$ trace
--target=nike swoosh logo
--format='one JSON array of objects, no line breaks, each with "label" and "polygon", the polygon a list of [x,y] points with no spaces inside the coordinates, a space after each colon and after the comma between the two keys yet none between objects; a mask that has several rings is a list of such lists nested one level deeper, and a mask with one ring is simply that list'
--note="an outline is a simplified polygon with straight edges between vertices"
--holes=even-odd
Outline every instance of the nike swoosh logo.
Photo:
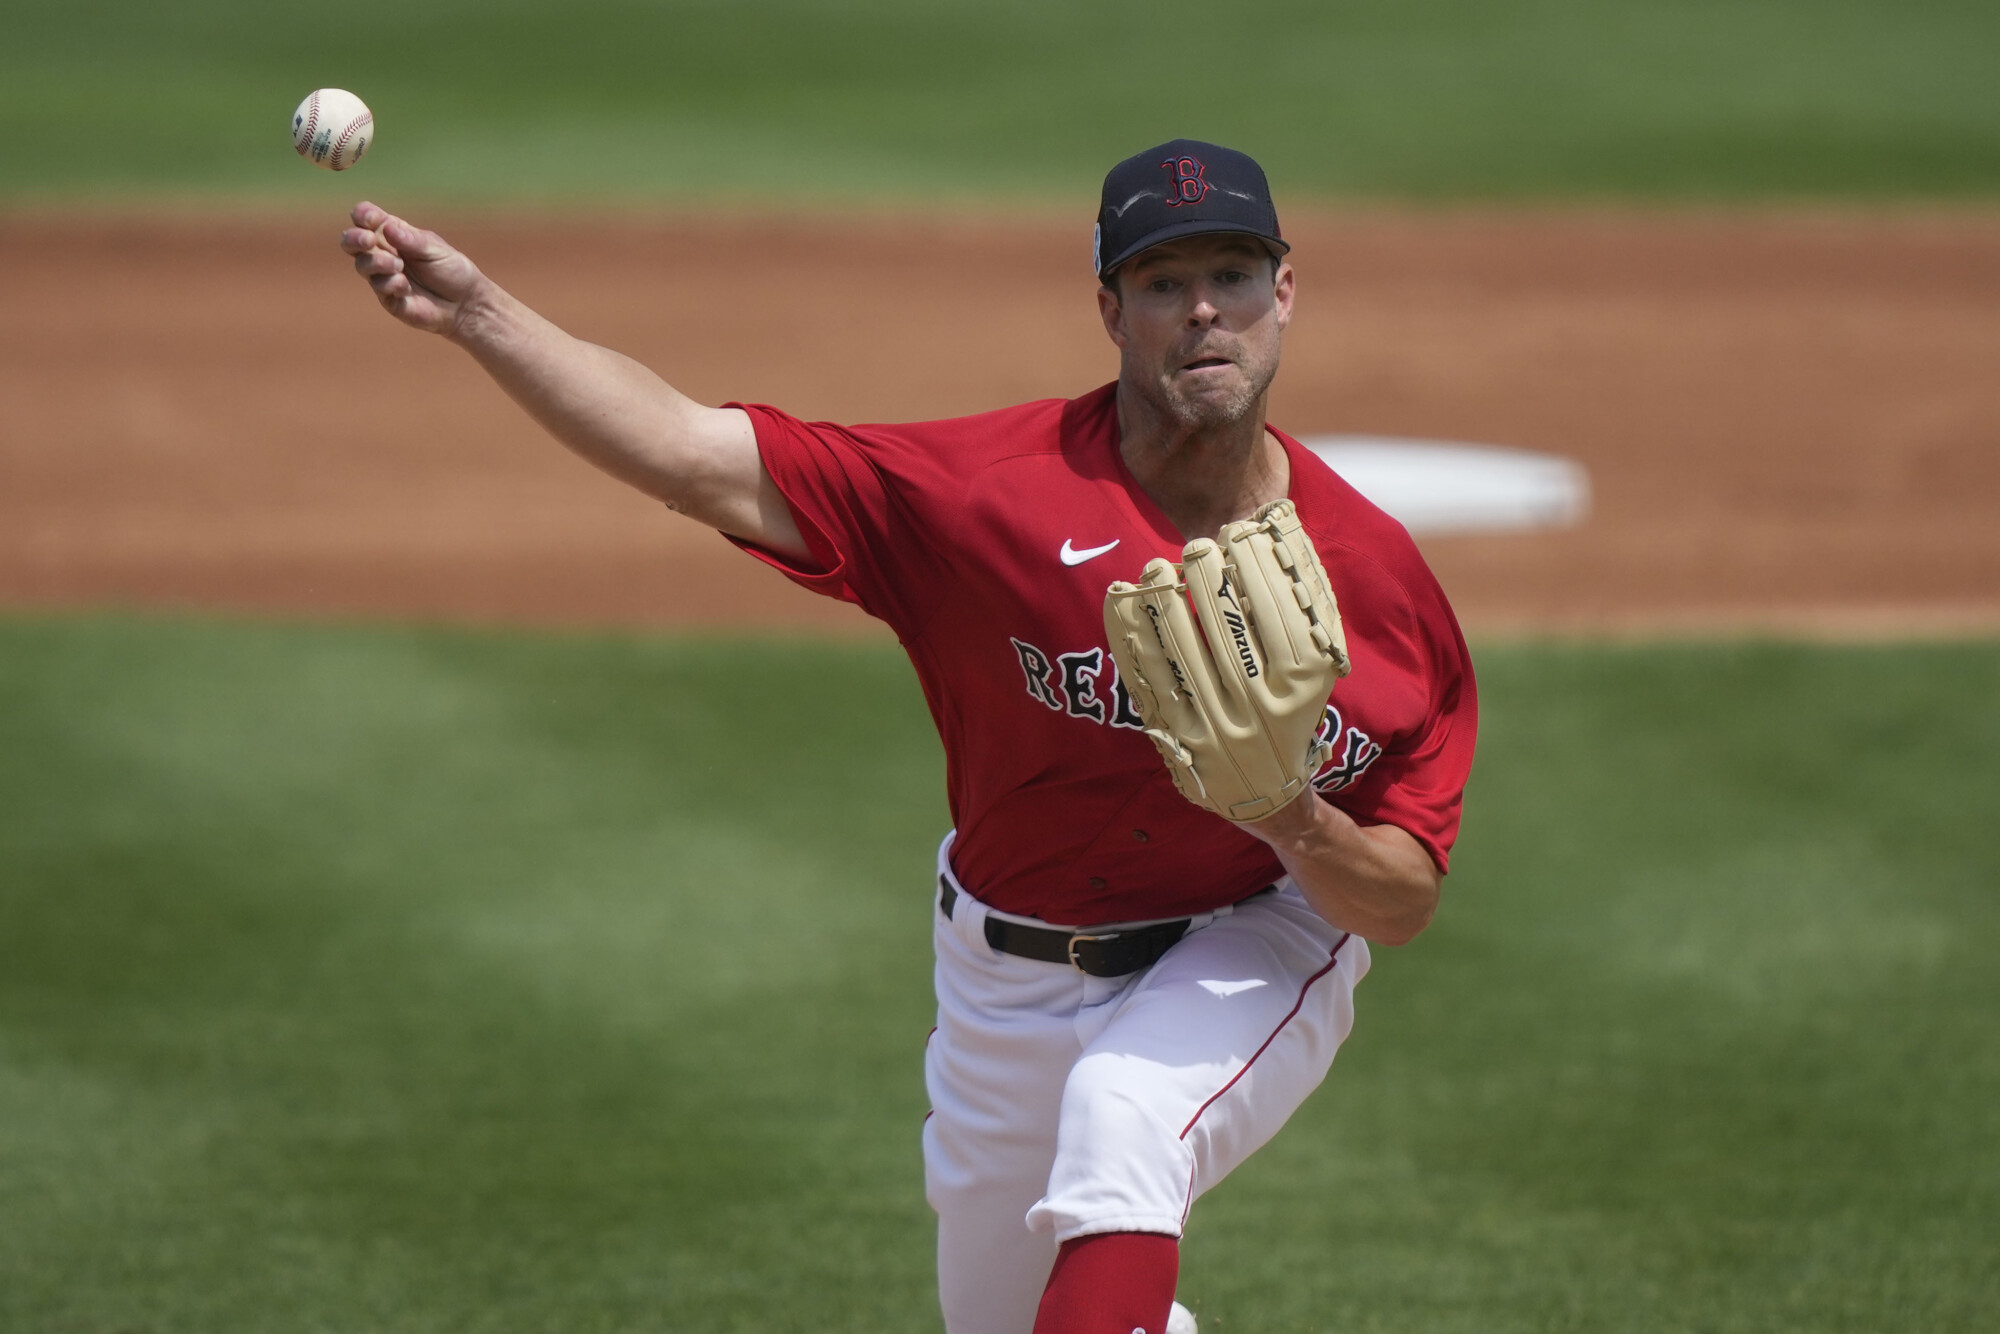
[{"label": "nike swoosh logo", "polygon": [[1059,555],[1063,564],[1067,566],[1079,565],[1107,552],[1119,545],[1120,539],[1115,539],[1101,546],[1081,550],[1077,550],[1072,547],[1070,539],[1065,539]]}]

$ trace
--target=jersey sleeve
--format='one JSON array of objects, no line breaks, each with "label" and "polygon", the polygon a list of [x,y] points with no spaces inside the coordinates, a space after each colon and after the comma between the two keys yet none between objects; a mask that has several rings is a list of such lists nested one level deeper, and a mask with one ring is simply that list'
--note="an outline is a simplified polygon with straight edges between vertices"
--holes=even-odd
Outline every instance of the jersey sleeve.
[{"label": "jersey sleeve", "polygon": [[808,561],[796,560],[732,536],[729,540],[809,590],[858,605],[908,638],[934,610],[937,561],[918,494],[925,481],[908,450],[853,428],[804,421],[762,404],[729,404],[745,411],[753,422],[762,463],[787,502],[811,555]]},{"label": "jersey sleeve", "polygon": [[1449,857],[1460,826],[1464,788],[1470,775],[1478,724],[1477,690],[1469,653],[1454,615],[1434,582],[1427,580],[1409,605],[1409,621],[1394,638],[1391,652],[1406,658],[1400,665],[1425,691],[1422,723],[1404,736],[1391,739],[1354,793],[1358,818],[1396,825],[1419,839],[1441,871],[1449,871]]}]

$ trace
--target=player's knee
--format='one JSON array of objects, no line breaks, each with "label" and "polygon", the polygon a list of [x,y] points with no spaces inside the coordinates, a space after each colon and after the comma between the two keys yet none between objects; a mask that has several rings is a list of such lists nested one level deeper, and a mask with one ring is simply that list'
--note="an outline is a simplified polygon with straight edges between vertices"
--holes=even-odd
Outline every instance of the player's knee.
[{"label": "player's knee", "polygon": [[1130,1230],[1178,1232],[1192,1182],[1193,1154],[1162,1109],[1150,1063],[1126,1055],[1100,1053],[1085,1057],[1073,1068],[1064,1093],[1057,1152],[1048,1195],[1037,1209],[1037,1222],[1054,1230],[1058,1236],[1115,1225]]},{"label": "player's knee", "polygon": [[1138,1152],[1165,1153],[1178,1160],[1184,1153],[1177,1126],[1170,1124],[1162,1108],[1168,1097],[1153,1063],[1121,1053],[1095,1053],[1080,1060],[1072,1070],[1063,1093],[1059,1146],[1066,1149],[1071,1141],[1094,1152],[1115,1157]]}]

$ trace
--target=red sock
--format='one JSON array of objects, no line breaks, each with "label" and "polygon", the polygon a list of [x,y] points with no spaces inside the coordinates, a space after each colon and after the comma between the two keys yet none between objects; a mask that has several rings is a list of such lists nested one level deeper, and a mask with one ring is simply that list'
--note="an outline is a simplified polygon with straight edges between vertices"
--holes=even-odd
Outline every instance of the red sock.
[{"label": "red sock", "polygon": [[1124,1232],[1087,1235],[1062,1244],[1040,1303],[1032,1334],[1164,1334],[1177,1279],[1179,1239],[1164,1234]]}]

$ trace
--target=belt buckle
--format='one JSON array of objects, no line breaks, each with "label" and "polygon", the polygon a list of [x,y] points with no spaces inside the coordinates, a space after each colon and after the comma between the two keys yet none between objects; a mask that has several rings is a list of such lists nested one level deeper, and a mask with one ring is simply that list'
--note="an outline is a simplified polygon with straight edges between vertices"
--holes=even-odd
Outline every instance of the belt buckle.
[{"label": "belt buckle", "polygon": [[1088,942],[1092,943],[1113,941],[1121,937],[1122,931],[1097,934],[1086,934],[1080,933],[1070,936],[1067,945],[1067,953],[1070,964],[1078,971],[1089,974],[1077,957],[1077,950],[1079,943]]}]

